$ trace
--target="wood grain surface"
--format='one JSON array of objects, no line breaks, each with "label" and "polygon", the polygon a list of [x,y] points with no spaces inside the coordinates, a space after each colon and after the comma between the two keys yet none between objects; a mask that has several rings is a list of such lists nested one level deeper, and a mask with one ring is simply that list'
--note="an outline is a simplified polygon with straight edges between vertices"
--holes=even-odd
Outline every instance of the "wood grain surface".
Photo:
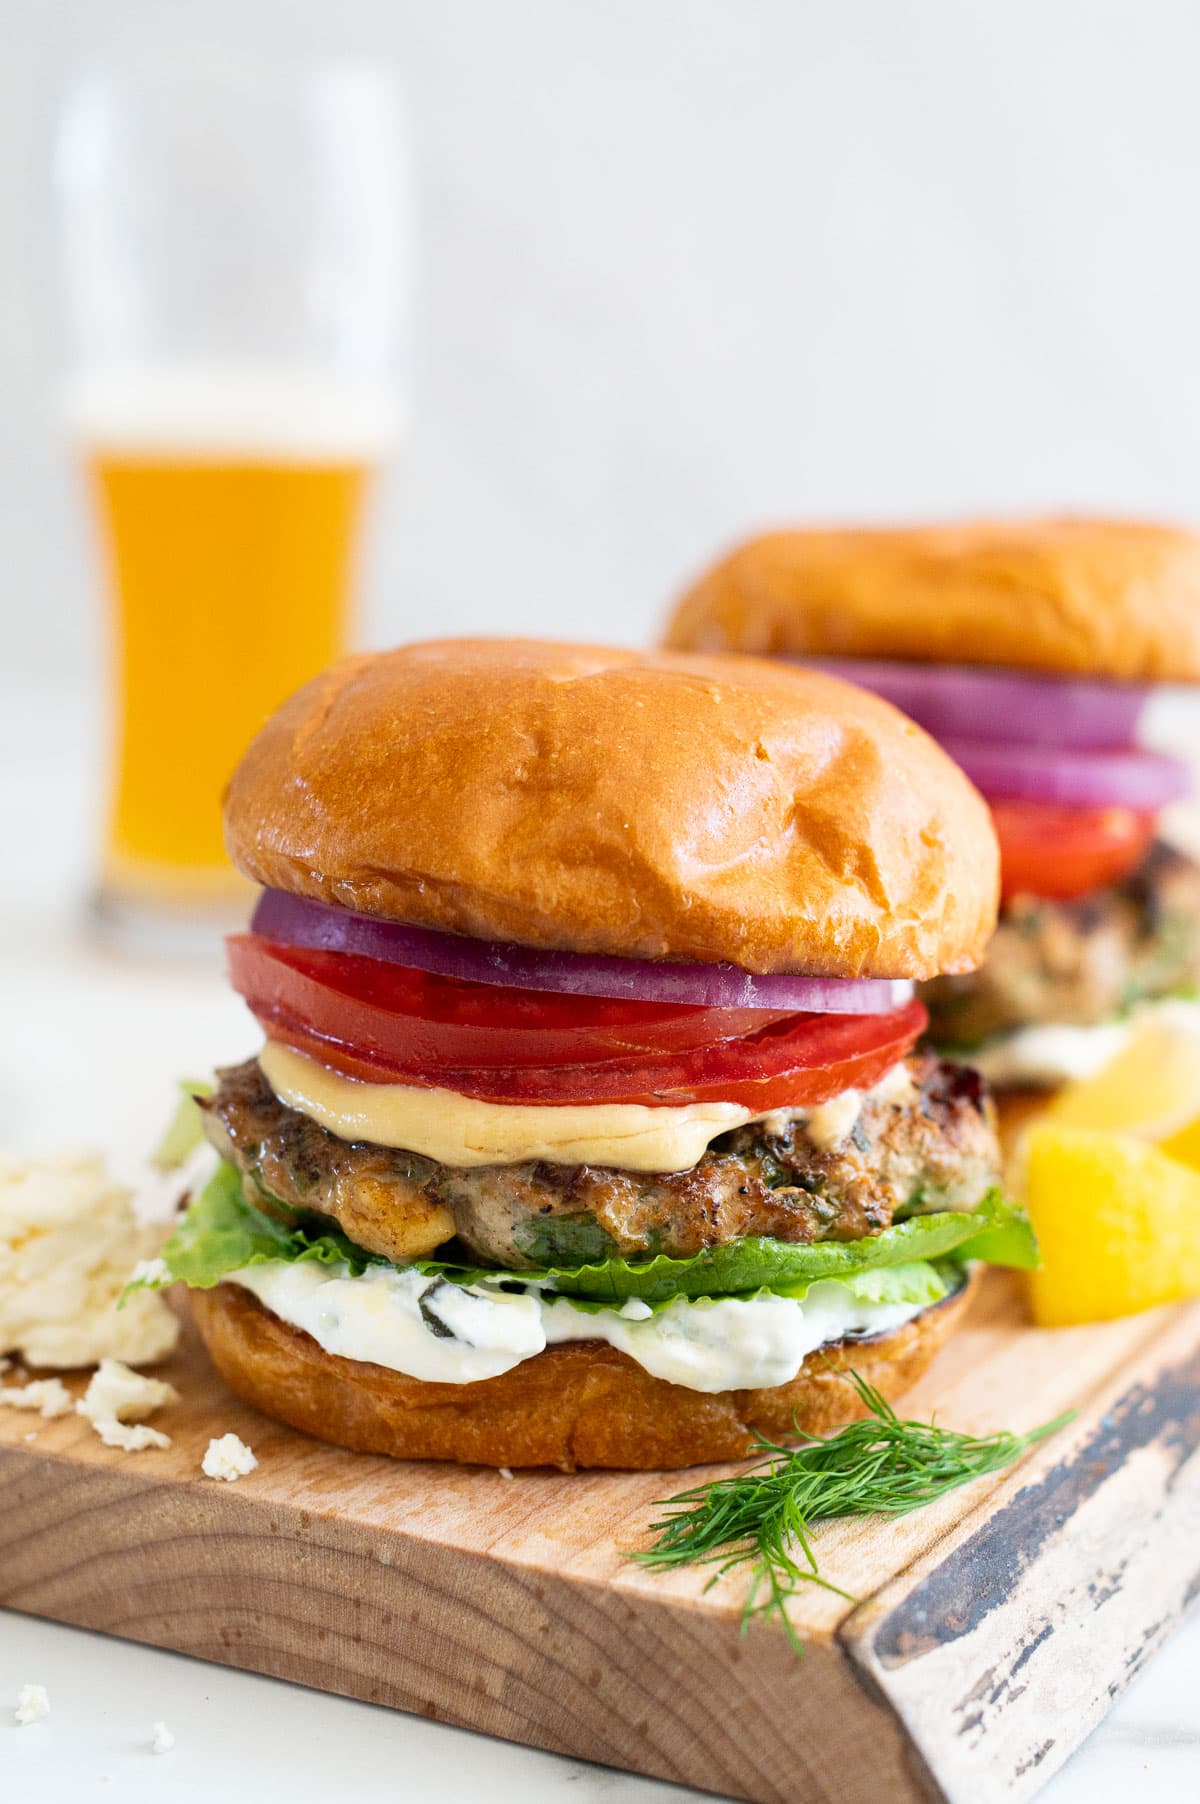
[{"label": "wood grain surface", "polygon": [[[860,1804],[939,1798],[970,1804],[1029,1797],[1082,1738],[1187,1606],[1200,1578],[1200,1307],[1162,1311],[1099,1327],[1048,1332],[1027,1327],[1017,1282],[993,1273],[966,1325],[904,1407],[966,1430],[1023,1429],[1073,1406],[1078,1420],[1008,1473],[991,1476],[904,1520],[828,1524],[817,1537],[823,1573],[858,1598],[856,1605],[813,1587],[793,1609],[807,1652],[797,1659],[778,1627],[738,1634],[743,1582],[731,1577],[706,1594],[702,1573],[650,1574],[622,1556],[645,1541],[655,1502],[687,1482],[677,1474],[518,1474],[394,1462],[326,1447],[258,1416],[226,1393],[191,1338],[165,1368],[182,1399],[155,1419],[174,1438],[171,1449],[128,1456],[103,1447],[85,1422],[0,1411],[0,1603],[739,1798]],[[203,1478],[199,1463],[210,1436],[232,1429],[255,1448],[259,1469],[233,1485]]]}]

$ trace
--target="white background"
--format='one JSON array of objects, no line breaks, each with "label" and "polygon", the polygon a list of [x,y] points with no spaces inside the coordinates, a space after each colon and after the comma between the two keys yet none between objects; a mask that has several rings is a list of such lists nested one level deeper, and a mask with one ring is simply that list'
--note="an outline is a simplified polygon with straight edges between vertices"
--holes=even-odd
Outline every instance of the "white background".
[{"label": "white background", "polygon": [[6,659],[76,675],[89,669],[93,621],[73,494],[48,411],[56,348],[50,300],[42,143],[57,75],[91,48],[199,35],[247,57],[278,57],[282,45],[386,53],[409,80],[423,222],[413,431],[407,456],[379,511],[369,580],[374,637],[478,628],[646,638],[679,581],[729,536],[771,520],[1085,504],[1190,517],[1200,514],[1200,240],[1195,219],[1200,150],[1200,9],[1180,0],[446,0],[72,0],[0,0],[0,514]]},{"label": "white background", "polygon": [[[679,582],[728,538],[765,522],[1079,505],[1200,517],[1200,257],[1196,197],[1200,155],[1200,9],[1177,0],[372,0],[0,0],[0,870],[1,1142],[101,1137],[124,1153],[151,1129],[173,1072],[228,1049],[216,1028],[234,1017],[201,978],[168,1018],[161,992],[81,950],[74,928],[94,812],[98,628],[90,553],[51,407],[57,365],[43,155],[55,84],[72,57],[188,31],[252,59],[304,47],[388,55],[409,81],[422,219],[411,438],[377,505],[367,571],[369,637],[480,629],[647,640]],[[111,1796],[252,1799],[271,1783],[294,1804],[341,1795],[352,1773],[363,1797],[652,1798],[652,1787],[466,1739],[436,1726],[0,1616],[0,1796]],[[1048,1796],[1058,1804],[1125,1796],[1148,1778],[1162,1804],[1195,1797],[1200,1744],[1193,1624]],[[22,1680],[51,1685],[52,1721],[18,1731],[5,1714]],[[180,1740],[163,1762],[145,1753],[150,1723],[163,1716]]]}]

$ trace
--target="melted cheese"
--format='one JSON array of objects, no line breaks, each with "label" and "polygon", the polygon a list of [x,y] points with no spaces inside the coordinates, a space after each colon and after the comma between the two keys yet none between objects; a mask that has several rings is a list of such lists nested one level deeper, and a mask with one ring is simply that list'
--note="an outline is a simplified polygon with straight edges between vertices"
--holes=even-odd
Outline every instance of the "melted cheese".
[{"label": "melted cheese", "polygon": [[465,1167],[515,1163],[533,1159],[661,1172],[684,1170],[695,1164],[713,1138],[753,1118],[750,1110],[722,1103],[663,1108],[628,1104],[568,1105],[505,1105],[483,1101],[441,1088],[425,1088],[396,1083],[372,1084],[347,1078],[284,1046],[269,1042],[260,1056],[260,1065],[276,1096],[346,1141],[362,1141],[417,1152],[444,1164]]},{"label": "melted cheese", "polygon": [[635,1299],[618,1308],[578,1309],[566,1300],[531,1291],[519,1295],[479,1285],[462,1287],[403,1268],[377,1266],[356,1277],[347,1268],[281,1261],[249,1267],[233,1276],[282,1320],[307,1333],[329,1354],[373,1363],[428,1382],[468,1383],[498,1376],[553,1344],[600,1339],[625,1353],[654,1376],[702,1393],[788,1383],[811,1350],[849,1334],[887,1332],[920,1313],[923,1303],[863,1303],[836,1279],[814,1283],[802,1299],[773,1296],[692,1300],[678,1298],[657,1313]]},{"label": "melted cheese", "polygon": [[814,1105],[804,1114],[804,1132],[806,1137],[818,1150],[827,1151],[839,1144],[853,1129],[861,1112],[862,1092],[850,1089],[822,1104]]},{"label": "melted cheese", "polygon": [[[393,1083],[374,1084],[348,1078],[287,1047],[269,1041],[258,1061],[274,1093],[288,1106],[301,1111],[340,1138],[407,1150],[452,1166],[469,1167],[512,1164],[533,1160],[662,1173],[686,1170],[695,1165],[714,1138],[748,1122],[761,1119],[773,1133],[798,1119],[813,1144],[826,1151],[850,1134],[861,1111],[865,1093],[853,1089],[812,1108],[759,1115],[729,1102],[674,1107],[608,1103],[592,1105],[513,1105],[485,1102],[450,1090]],[[912,1088],[903,1060],[868,1094],[895,1104],[906,1100]]]}]

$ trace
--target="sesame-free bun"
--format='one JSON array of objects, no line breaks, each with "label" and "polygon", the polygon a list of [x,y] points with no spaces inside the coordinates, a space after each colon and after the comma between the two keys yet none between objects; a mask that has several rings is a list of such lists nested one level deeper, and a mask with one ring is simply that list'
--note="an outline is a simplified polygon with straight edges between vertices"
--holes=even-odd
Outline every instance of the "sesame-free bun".
[{"label": "sesame-free bun", "polygon": [[966,1309],[978,1276],[891,1333],[829,1344],[807,1357],[794,1380],[773,1388],[702,1394],[652,1376],[628,1356],[597,1340],[551,1347],[498,1377],[464,1385],[419,1381],[384,1367],[327,1353],[308,1334],[285,1323],[249,1292],[230,1283],[188,1294],[194,1317],[217,1371],[238,1396],[272,1417],[323,1440],[363,1452],[504,1467],[667,1469],[744,1458],[752,1451],[756,1432],[775,1438],[826,1431],[866,1413],[845,1372],[851,1368],[891,1401],[922,1376]]},{"label": "sesame-free bun", "polygon": [[1162,525],[1097,519],[1047,518],[901,529],[779,531],[749,540],[710,569],[680,601],[667,628],[666,643],[680,649],[776,655],[837,656],[1011,666],[1132,681],[1200,681],[1200,535]]},{"label": "sesame-free bun", "polygon": [[651,959],[733,963],[751,972],[920,979],[977,966],[997,917],[998,853],[988,810],[970,783],[928,736],[887,703],[832,678],[765,661],[628,652],[516,640],[445,640],[346,659],[291,697],[255,738],[228,787],[226,841],[235,864],[259,883],[374,916],[525,946]]}]

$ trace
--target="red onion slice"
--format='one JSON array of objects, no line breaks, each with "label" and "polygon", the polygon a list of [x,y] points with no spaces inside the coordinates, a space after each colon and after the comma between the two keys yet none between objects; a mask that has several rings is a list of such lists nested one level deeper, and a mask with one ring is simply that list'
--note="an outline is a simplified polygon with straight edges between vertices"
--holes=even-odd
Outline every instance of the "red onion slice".
[{"label": "red onion slice", "polygon": [[850,658],[796,659],[882,696],[939,739],[959,737],[1017,744],[1092,749],[1132,746],[1149,693],[1148,685],[1060,677],[978,666],[912,663]]},{"label": "red onion slice", "polygon": [[1147,812],[1187,796],[1193,787],[1188,765],[1167,756],[1145,751],[1051,751],[1043,747],[1016,746],[975,739],[949,737],[941,740],[943,747],[986,797],[1077,806],[1081,808],[1119,806]]},{"label": "red onion slice", "polygon": [[259,899],[251,921],[252,931],[282,943],[364,956],[477,983],[626,1000],[648,1000],[707,1007],[760,1008],[777,1011],[882,1014],[906,1005],[914,987],[907,981],[816,978],[790,974],[755,975],[728,964],[684,964],[539,950],[506,943],[489,942],[362,915],[285,892],[266,890]]}]

